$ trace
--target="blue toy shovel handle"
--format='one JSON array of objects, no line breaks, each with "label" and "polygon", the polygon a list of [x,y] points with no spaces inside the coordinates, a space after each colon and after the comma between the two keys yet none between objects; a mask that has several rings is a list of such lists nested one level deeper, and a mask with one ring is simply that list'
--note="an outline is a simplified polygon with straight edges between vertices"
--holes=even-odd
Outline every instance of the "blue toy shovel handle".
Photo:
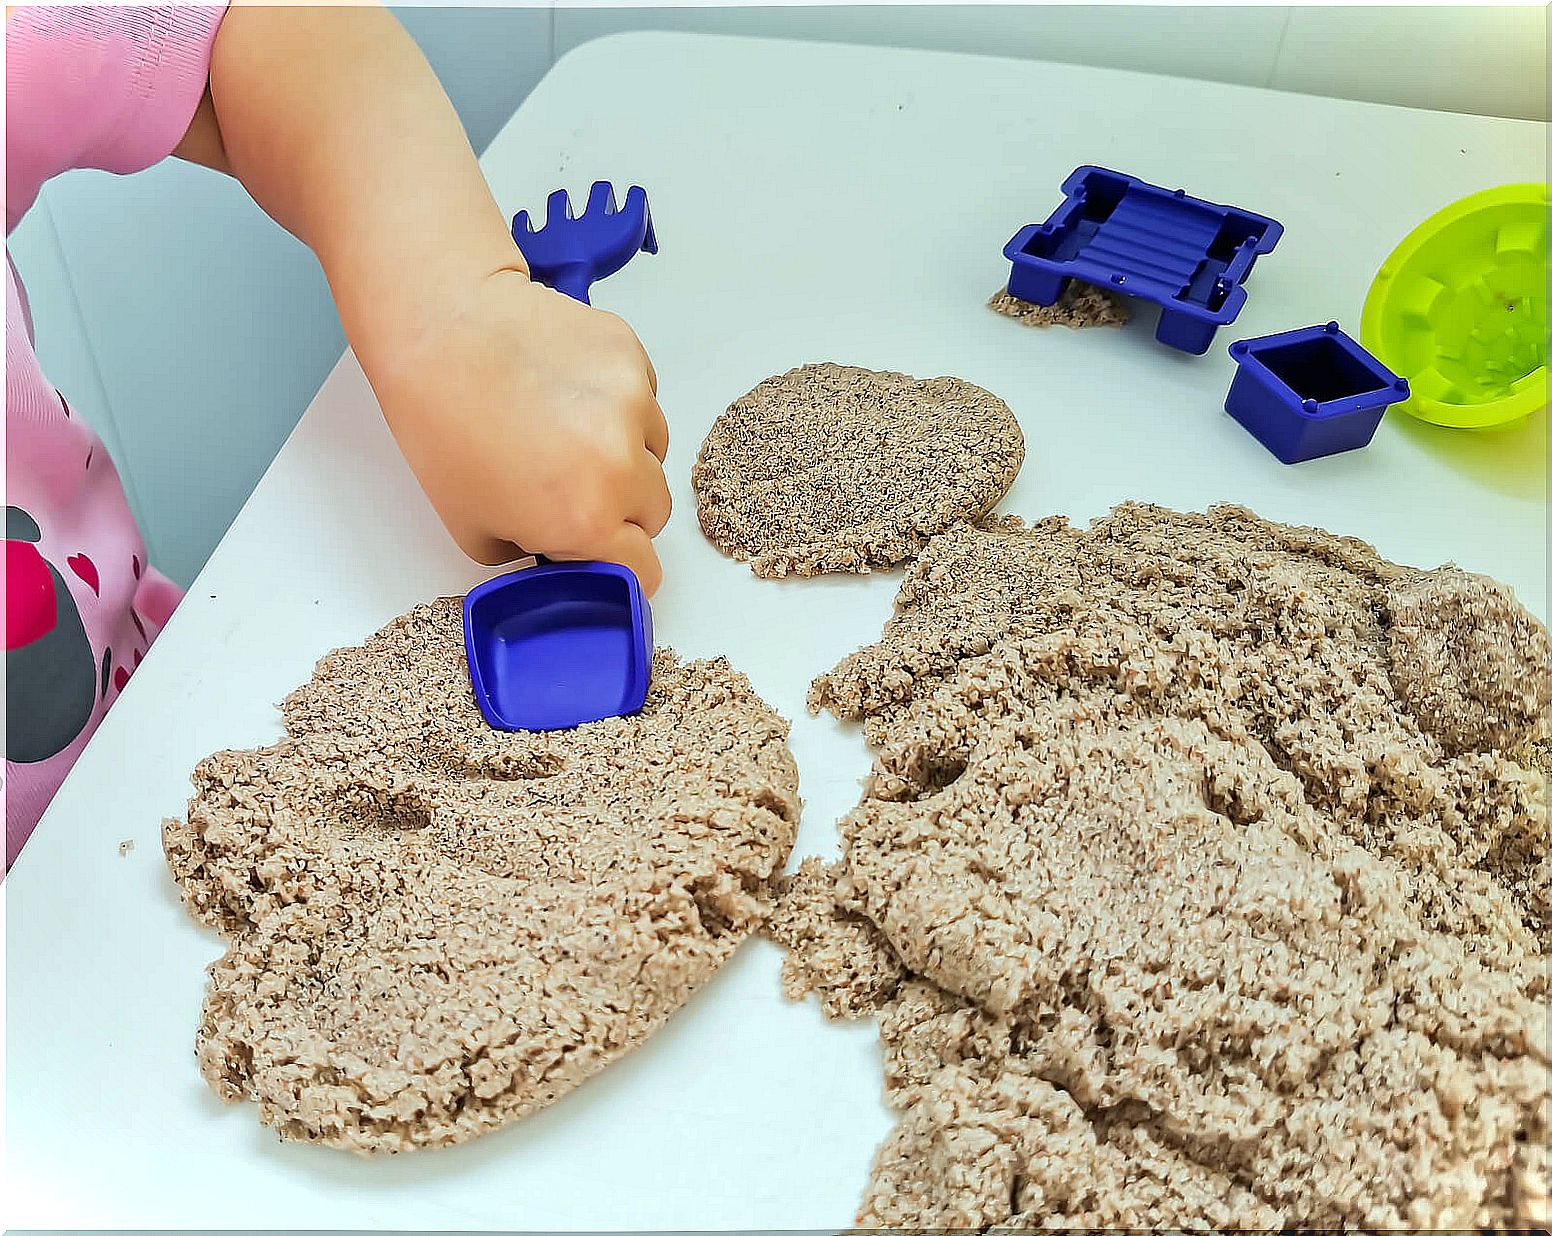
[{"label": "blue toy shovel handle", "polygon": [[552,279],[546,280],[542,278],[538,281],[546,283],[554,289],[586,305],[590,305],[589,290],[593,280],[593,272],[584,265],[557,273]]}]

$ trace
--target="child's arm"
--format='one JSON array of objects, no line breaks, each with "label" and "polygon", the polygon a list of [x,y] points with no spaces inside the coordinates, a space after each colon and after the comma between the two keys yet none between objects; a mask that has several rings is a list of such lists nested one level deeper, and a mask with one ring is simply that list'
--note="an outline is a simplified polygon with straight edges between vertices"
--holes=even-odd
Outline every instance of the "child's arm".
[{"label": "child's arm", "polygon": [[514,546],[557,557],[598,558],[630,565],[651,592],[661,573],[651,541],[667,521],[671,503],[661,464],[667,448],[667,424],[655,399],[656,378],[641,345],[625,322],[533,284],[449,102],[419,51],[390,14],[375,8],[234,7],[224,19],[211,56],[210,91],[179,152],[233,172],[267,212],[315,250],[328,278],[345,330],[400,445],[449,531],[470,556],[490,564],[514,557]]}]

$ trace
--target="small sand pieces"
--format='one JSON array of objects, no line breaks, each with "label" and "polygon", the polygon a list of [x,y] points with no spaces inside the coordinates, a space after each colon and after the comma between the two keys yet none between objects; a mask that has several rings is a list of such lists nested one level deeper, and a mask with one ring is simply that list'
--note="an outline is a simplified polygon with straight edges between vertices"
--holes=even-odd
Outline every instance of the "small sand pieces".
[{"label": "small sand pieces", "polygon": [[978,519],[992,509],[1012,484],[1025,457],[1022,433],[1008,406],[985,390],[950,376],[918,381],[906,375],[818,363],[765,380],[717,417],[691,474],[701,525],[707,537],[726,553],[751,562],[755,574],[765,578],[888,568],[913,558],[928,538],[960,521]]},{"label": "small sand pieces", "polygon": [[957,528],[934,540],[911,571],[883,637],[816,681],[810,703],[864,721],[878,758],[864,801],[844,819],[839,863],[804,863],[765,928],[791,950],[783,974],[789,995],[817,992],[831,1016],[879,1015],[888,1099],[901,1116],[877,1158],[858,1221],[892,1227],[1545,1227],[1549,1218],[1549,861],[1545,779],[1552,654],[1546,631],[1498,583],[1449,567],[1422,572],[1388,563],[1359,541],[1268,523],[1237,507],[1190,515],[1127,504],[1084,533],[1059,520]]},{"label": "small sand pieces", "polygon": [[767,881],[785,865],[799,816],[796,767],[786,744],[787,726],[722,659],[684,663],[660,649],[644,711],[557,734],[506,734],[485,727],[467,682],[457,599],[417,607],[358,647],[334,651],[283,705],[287,737],[269,749],[217,753],[198,766],[188,822],[168,821],[163,844],[186,905],[198,919],[219,929],[231,947],[213,967],[196,1048],[203,1075],[223,1098],[257,1100],[262,1120],[286,1136],[367,1152],[391,1152],[464,1140],[542,1108],[644,1040],[727,960],[768,909]]},{"label": "small sand pieces", "polygon": [[993,311],[1032,327],[1060,325],[1075,329],[1100,326],[1121,326],[1130,320],[1130,314],[1125,299],[1078,280],[1070,280],[1057,301],[1049,306],[1038,305],[1013,297],[1004,287],[986,303]]}]

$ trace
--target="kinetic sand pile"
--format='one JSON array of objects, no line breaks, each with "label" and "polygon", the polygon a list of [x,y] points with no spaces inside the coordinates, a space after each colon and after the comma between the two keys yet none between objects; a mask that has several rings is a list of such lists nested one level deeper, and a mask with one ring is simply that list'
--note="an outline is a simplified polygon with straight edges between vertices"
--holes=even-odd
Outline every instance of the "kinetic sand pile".
[{"label": "kinetic sand pile", "polygon": [[756,576],[775,577],[888,568],[912,559],[930,537],[961,521],[979,519],[991,510],[1011,486],[1024,460],[1023,436],[1011,410],[996,395],[956,378],[914,379],[903,374],[817,363],[765,380],[717,417],[691,473],[700,522],[707,537],[727,554],[751,563]]},{"label": "kinetic sand pile", "polygon": [[1129,504],[1083,533],[1060,520],[956,528],[933,540],[910,573],[884,637],[815,682],[810,703],[865,722],[878,762],[865,800],[842,821],[843,855],[830,869],[811,859],[789,883],[767,931],[791,949],[784,973],[789,995],[817,992],[833,1016],[879,1015],[889,1100],[901,1116],[875,1163],[858,1221],[883,1226],[1528,1226],[1548,1223],[1548,844],[1543,739],[1552,692],[1552,653],[1545,630],[1499,584],[1447,567],[1425,573],[1389,564],[1360,542],[1267,523],[1236,507],[1194,516]]},{"label": "kinetic sand pile", "polygon": [[987,302],[992,311],[1012,318],[1024,325],[1034,327],[1061,325],[1074,329],[1098,326],[1121,326],[1131,319],[1125,299],[1077,280],[1070,280],[1055,303],[1047,306],[1037,305],[1012,296],[1004,287]]},{"label": "kinetic sand pile", "polygon": [[360,647],[330,653],[284,707],[287,737],[272,748],[215,754],[197,768],[188,822],[168,821],[163,845],[187,907],[231,946],[212,971],[197,1047],[206,1080],[227,1099],[253,1099],[281,1135],[375,1153],[457,1142],[542,1108],[645,1039],[730,956],[767,909],[767,880],[784,867],[799,816],[796,768],[786,744],[787,726],[723,660],[684,663],[659,650],[642,713],[552,735],[492,732],[474,706],[465,665],[458,601],[445,599],[400,617]]}]

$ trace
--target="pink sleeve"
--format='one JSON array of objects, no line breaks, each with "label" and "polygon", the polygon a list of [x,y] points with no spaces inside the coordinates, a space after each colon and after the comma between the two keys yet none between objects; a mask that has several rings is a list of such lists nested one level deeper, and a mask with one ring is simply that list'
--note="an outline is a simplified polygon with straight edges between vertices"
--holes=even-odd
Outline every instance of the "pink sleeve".
[{"label": "pink sleeve", "polygon": [[7,234],[31,205],[45,180],[65,170],[87,166],[124,174],[145,168],[169,155],[183,137],[206,88],[214,38],[225,11],[225,5],[170,5],[153,7],[17,6],[6,19],[6,176]]}]

